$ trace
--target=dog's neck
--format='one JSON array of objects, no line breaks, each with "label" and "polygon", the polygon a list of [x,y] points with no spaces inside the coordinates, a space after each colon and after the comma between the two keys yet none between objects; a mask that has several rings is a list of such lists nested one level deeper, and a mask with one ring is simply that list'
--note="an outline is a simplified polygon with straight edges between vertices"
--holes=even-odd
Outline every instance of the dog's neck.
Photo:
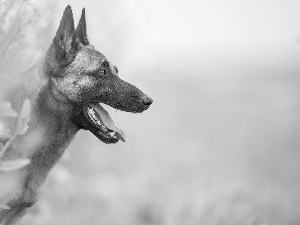
[{"label": "dog's neck", "polygon": [[33,129],[41,129],[45,134],[44,138],[43,143],[52,143],[51,145],[57,146],[59,148],[60,143],[62,143],[74,136],[79,129],[71,120],[71,112],[69,103],[66,101],[61,101],[60,97],[56,95],[56,94],[49,82],[42,90],[35,102],[33,110],[32,123]]},{"label": "dog's neck", "polygon": [[24,136],[24,140],[32,135],[38,134],[41,139],[37,146],[35,148],[30,156],[31,162],[28,166],[28,174],[26,182],[28,186],[25,190],[31,190],[31,192],[35,193],[46,178],[49,172],[63,154],[65,150],[72,140],[79,129],[70,121],[68,113],[63,106],[61,106],[51,91],[50,85],[46,85],[41,92],[34,107],[33,116],[32,127]]}]

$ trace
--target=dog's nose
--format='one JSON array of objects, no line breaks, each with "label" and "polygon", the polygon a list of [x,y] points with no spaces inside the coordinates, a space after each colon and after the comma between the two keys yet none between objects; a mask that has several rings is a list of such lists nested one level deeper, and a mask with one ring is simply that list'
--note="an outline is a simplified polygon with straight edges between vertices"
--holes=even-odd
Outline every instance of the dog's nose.
[{"label": "dog's nose", "polygon": [[147,107],[151,105],[153,101],[152,98],[148,97],[150,96],[146,96],[142,98],[142,102],[146,107],[147,105]]}]

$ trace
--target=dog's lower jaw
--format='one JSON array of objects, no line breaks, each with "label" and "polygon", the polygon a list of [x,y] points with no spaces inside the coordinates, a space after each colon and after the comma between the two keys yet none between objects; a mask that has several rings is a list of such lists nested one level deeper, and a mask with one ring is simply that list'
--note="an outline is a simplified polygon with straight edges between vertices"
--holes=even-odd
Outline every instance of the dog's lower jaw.
[{"label": "dog's lower jaw", "polygon": [[73,116],[73,123],[77,125],[78,129],[81,129],[89,131],[101,141],[106,144],[113,144],[118,142],[120,140],[110,137],[106,138],[104,134],[102,134],[100,130],[88,124],[84,110],[85,109],[81,109],[77,114]]}]

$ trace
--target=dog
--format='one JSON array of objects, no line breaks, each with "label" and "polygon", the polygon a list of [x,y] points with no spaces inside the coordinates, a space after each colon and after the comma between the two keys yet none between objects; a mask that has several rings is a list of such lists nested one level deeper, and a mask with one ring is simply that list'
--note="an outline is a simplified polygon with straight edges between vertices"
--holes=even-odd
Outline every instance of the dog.
[{"label": "dog", "polygon": [[[0,174],[0,204],[6,204],[10,209],[0,209],[0,225],[12,225],[17,223],[31,206],[37,201],[41,187],[51,169],[59,159],[76,134],[81,129],[88,130],[103,142],[108,144],[126,140],[124,132],[116,126],[107,111],[103,108],[102,104],[108,105],[116,109],[133,113],[140,113],[148,109],[153,100],[133,85],[121,79],[118,75],[118,69],[101,53],[90,44],[87,35],[85,13],[85,9],[83,9],[77,28],[75,30],[72,10],[69,4],[65,10],[56,34],[42,62],[25,73],[26,78],[8,98],[15,110],[20,111],[24,99],[30,99],[32,111],[27,132],[23,135],[17,136],[4,156],[4,161],[22,157],[30,159],[30,164],[18,170]],[[16,123],[10,120],[9,123],[12,130]]]}]

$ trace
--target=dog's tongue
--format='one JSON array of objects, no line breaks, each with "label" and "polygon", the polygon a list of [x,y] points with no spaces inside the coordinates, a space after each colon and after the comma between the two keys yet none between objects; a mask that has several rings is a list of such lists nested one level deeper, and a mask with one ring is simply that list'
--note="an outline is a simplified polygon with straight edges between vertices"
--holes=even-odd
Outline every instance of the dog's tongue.
[{"label": "dog's tongue", "polygon": [[106,110],[99,104],[90,104],[90,105],[99,116],[101,119],[101,120],[103,123],[108,129],[116,132],[115,136],[120,140],[122,140],[124,143],[127,139],[125,133],[120,129],[116,127],[113,121]]}]

